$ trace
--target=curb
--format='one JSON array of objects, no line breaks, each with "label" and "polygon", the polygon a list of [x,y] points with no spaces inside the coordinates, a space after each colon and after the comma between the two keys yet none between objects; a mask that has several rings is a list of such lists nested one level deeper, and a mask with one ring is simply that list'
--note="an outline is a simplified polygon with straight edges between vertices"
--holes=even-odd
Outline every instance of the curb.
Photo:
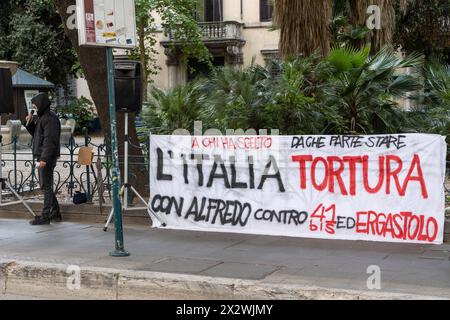
[{"label": "curb", "polygon": [[160,300],[164,299],[185,300],[240,300],[255,299],[320,300],[324,299],[341,300],[396,300],[427,299],[441,300],[441,297],[385,292],[349,290],[281,284],[265,283],[261,281],[166,273],[143,271],[134,271],[108,268],[88,267],[80,267],[80,287],[76,288],[77,282],[74,271],[65,264],[61,264],[8,260],[0,260],[0,297],[5,294],[23,295],[47,298],[88,299],[123,300],[133,299],[140,300]]}]

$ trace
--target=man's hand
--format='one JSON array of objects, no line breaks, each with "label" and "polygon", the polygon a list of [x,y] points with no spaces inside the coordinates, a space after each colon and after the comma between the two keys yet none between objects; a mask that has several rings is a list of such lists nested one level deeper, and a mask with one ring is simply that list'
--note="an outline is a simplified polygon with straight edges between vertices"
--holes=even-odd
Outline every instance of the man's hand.
[{"label": "man's hand", "polygon": [[33,117],[33,116],[31,113],[27,115],[25,119],[26,121],[26,123],[32,122],[31,121]]},{"label": "man's hand", "polygon": [[44,161],[39,161],[39,168],[45,168],[46,164],[46,162]]}]

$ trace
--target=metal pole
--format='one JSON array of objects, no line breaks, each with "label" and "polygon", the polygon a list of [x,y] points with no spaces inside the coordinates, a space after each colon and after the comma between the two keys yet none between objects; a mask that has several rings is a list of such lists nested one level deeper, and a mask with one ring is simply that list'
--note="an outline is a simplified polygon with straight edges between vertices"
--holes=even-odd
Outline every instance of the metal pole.
[{"label": "metal pole", "polygon": [[124,201],[123,199],[125,209],[128,209],[128,182],[129,184],[128,178],[129,180],[128,173],[129,175],[128,168],[128,164],[129,166],[128,160],[129,152],[128,135],[129,131],[128,124],[128,113],[126,112],[124,116],[125,118],[125,137],[124,144],[125,142],[124,149],[124,172],[125,170],[124,177]]},{"label": "metal pole", "polygon": [[3,181],[2,170],[3,170],[2,165],[2,154],[3,144],[2,140],[3,138],[1,130],[2,128],[2,122],[1,124],[2,119],[2,115],[0,113],[0,206],[2,203],[3,184],[2,179]]},{"label": "metal pole", "polygon": [[[86,190],[87,196],[87,203],[92,203],[92,198],[90,182],[90,167],[88,164],[86,167],[86,171],[87,177],[86,176],[87,185]],[[84,126],[82,130],[84,135],[85,141],[85,147],[88,147],[90,142],[89,139],[88,133],[88,129],[85,127]]]},{"label": "metal pole", "polygon": [[149,131],[148,144],[148,155],[147,157],[148,161],[148,165],[149,183],[149,195],[151,199],[151,187],[150,183],[151,179],[151,165],[152,167],[151,158],[151,143],[152,133],[153,132]]},{"label": "metal pole", "polygon": [[18,190],[17,185],[17,177],[18,179],[17,172],[17,136],[15,136],[11,135],[11,136],[13,140],[13,157],[14,179],[14,189],[17,190]]},{"label": "metal pole", "polygon": [[124,249],[122,215],[122,210],[119,193],[120,179],[120,174],[116,128],[117,128],[114,81],[113,49],[108,47],[107,50],[108,85],[109,105],[110,136],[111,140],[112,173],[112,187],[113,195],[112,193],[115,225],[115,250],[109,254],[114,257],[120,257],[129,256],[129,253]]}]

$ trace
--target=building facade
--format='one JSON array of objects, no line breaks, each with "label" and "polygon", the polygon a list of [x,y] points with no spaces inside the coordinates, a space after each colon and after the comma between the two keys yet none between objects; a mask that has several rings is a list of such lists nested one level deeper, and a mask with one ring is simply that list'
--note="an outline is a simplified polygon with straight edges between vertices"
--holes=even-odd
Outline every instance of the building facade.
[{"label": "building facade", "polygon": [[[272,17],[273,8],[270,0],[199,0],[203,9],[197,16],[204,43],[213,56],[213,66],[224,66],[245,67],[251,65],[252,61],[263,66],[268,61],[277,56],[278,52],[279,30],[273,30]],[[161,24],[161,19],[155,15],[155,19],[158,31],[155,35],[157,40],[156,49],[157,53],[156,58],[157,64],[161,69],[157,75],[152,76],[153,85],[162,89],[168,89],[185,83],[199,74],[207,72],[206,66],[192,59],[187,64],[183,62],[183,58],[179,50],[172,50],[170,45],[173,40],[165,36]],[[86,81],[82,78],[71,80],[72,95],[79,98],[83,96],[92,100]],[[124,50],[117,50],[116,55],[121,56],[125,54]],[[190,72],[193,68],[197,73]]]},{"label": "building facade", "polygon": [[[202,39],[212,56],[214,66],[227,66],[242,67],[249,66],[253,62],[263,65],[278,54],[279,31],[272,28],[272,14],[273,8],[270,0],[201,0],[201,9],[197,15],[197,19],[202,33]],[[157,42],[157,63],[162,69],[157,75],[153,77],[154,85],[160,88],[166,89],[185,83],[200,74],[208,72],[206,65],[191,58],[187,63],[183,62],[182,52],[172,45],[176,42],[163,34],[157,15],[155,17],[160,32],[156,33]]]}]

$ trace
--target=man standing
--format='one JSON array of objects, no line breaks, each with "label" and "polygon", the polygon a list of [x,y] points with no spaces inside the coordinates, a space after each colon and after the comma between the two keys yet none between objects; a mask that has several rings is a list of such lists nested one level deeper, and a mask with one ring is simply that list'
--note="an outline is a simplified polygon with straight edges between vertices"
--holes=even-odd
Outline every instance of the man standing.
[{"label": "man standing", "polygon": [[58,117],[50,108],[51,103],[46,93],[40,93],[31,100],[33,107],[37,112],[37,116],[31,113],[26,118],[27,123],[26,128],[33,138],[32,145],[33,156],[36,161],[36,165],[38,169],[40,187],[44,195],[44,207],[41,216],[36,216],[34,220],[30,221],[30,225],[38,225],[49,224],[52,220],[57,222],[61,221],[61,216],[58,202],[53,189],[54,178],[53,177],[57,160],[60,156],[60,143],[61,125]]}]

